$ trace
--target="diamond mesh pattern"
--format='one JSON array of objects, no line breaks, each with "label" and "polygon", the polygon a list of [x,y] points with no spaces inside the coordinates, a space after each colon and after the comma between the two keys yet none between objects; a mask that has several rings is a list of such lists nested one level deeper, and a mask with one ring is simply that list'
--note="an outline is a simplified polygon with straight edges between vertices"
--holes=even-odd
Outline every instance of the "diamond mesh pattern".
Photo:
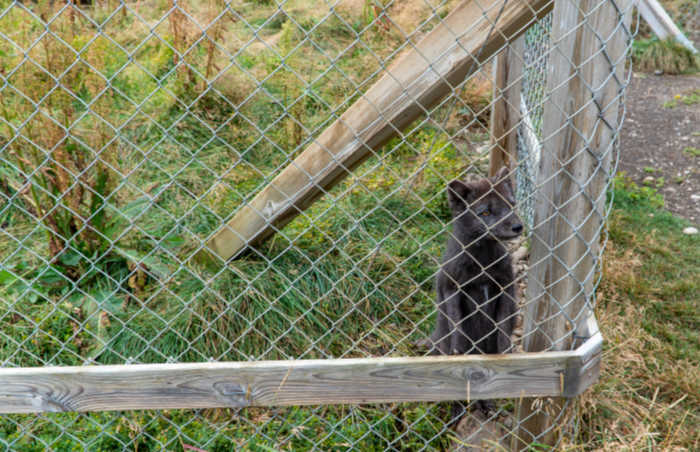
[{"label": "diamond mesh pattern", "polygon": [[[451,180],[487,176],[489,159],[489,115],[494,102],[490,58],[474,65],[474,73],[383,146],[292,221],[238,259],[211,269],[194,259],[210,238],[369,88],[399,56],[411,49],[460,2],[451,0],[361,1],[181,0],[0,2],[0,366],[14,367],[427,355],[424,344],[435,324],[435,279],[452,225],[445,189]],[[509,447],[527,419],[518,417],[512,401],[502,400],[484,415],[471,402],[458,426],[451,422],[450,404],[397,403],[376,405],[7,415],[0,418],[0,445],[9,450],[457,450],[461,444],[490,441]],[[553,41],[551,15],[528,27],[522,56],[521,99],[508,99],[520,113],[515,161],[516,207],[526,225],[526,236],[506,245],[515,252],[515,284],[520,313],[535,299],[526,284],[527,268],[558,256],[552,250],[537,263],[526,257],[537,222],[537,195],[548,182],[537,171],[548,139],[542,126],[551,89],[547,79],[557,43]],[[563,218],[572,230],[567,239],[587,248],[584,273],[579,262],[558,261],[581,285],[571,298],[550,300],[568,325],[547,349],[560,349],[589,310],[571,313],[568,308],[581,293],[589,298],[597,282],[602,247],[578,230],[589,218]],[[570,439],[573,423],[565,419],[566,408],[539,399],[532,414],[551,412]],[[589,199],[586,182],[570,174],[582,197],[596,206],[590,215],[603,223],[609,208],[603,199]],[[598,159],[599,172],[609,181],[616,157],[613,144]],[[518,313],[514,351],[539,330],[525,331]],[[617,87],[615,110],[628,80],[607,68]],[[604,120],[608,107],[591,99],[584,108],[597,108]],[[606,124],[614,144],[621,121]],[[586,141],[590,138],[571,120],[567,126]],[[611,36],[598,36],[602,55]],[[581,88],[593,94],[599,87],[587,85]],[[590,28],[584,14],[578,27]],[[584,146],[574,157],[592,151]],[[621,21],[617,31],[629,33]]]}]

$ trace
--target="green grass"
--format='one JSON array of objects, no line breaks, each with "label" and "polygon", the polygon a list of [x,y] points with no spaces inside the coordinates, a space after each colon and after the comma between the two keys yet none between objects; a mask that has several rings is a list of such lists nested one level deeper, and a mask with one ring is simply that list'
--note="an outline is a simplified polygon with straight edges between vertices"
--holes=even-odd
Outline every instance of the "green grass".
[{"label": "green grass", "polygon": [[[600,382],[579,400],[580,431],[570,447],[596,450],[693,448],[697,444],[698,368],[700,357],[697,300],[699,273],[699,238],[681,233],[688,223],[663,210],[663,199],[653,188],[639,187],[620,178],[615,191],[614,206],[609,223],[610,236],[597,315],[605,338],[603,369]],[[396,444],[405,449],[417,447],[441,432],[447,409],[443,404],[395,404],[364,407],[346,407],[222,410],[189,411],[184,410],[80,414],[47,414],[38,418],[20,415],[5,416],[0,424],[0,438],[20,450],[44,450],[44,445],[31,439],[36,436],[56,450],[72,450],[84,441],[94,450],[121,450],[126,443],[129,448],[182,450],[183,445],[194,445],[209,451],[229,450],[233,447],[249,450],[307,449],[318,441],[323,449],[339,450],[354,442],[363,450],[384,450],[392,439],[400,438]],[[314,311],[304,318],[304,331],[320,339],[324,351],[338,346],[338,356],[345,350],[342,338],[322,337],[334,310],[344,310],[342,304],[331,304],[343,298],[361,299],[377,287],[360,276],[351,284],[332,289],[344,261],[335,255],[327,265],[307,276],[291,257],[273,268],[300,280],[294,287],[321,296]],[[22,346],[48,359],[53,341],[30,332],[31,328],[22,318],[3,324],[4,333],[21,339],[23,328],[29,341]],[[272,325],[256,324],[271,334],[286,326],[284,313],[307,309],[305,298],[290,295],[277,304],[279,312],[264,318]],[[402,319],[397,318],[374,339],[362,342],[361,349],[368,353],[385,353],[388,345],[401,339]],[[190,328],[172,328],[171,339],[158,339],[154,348],[167,355],[167,343],[175,357],[185,342],[179,344],[174,332],[199,331],[195,314]],[[379,294],[360,306],[365,315],[384,316],[387,312]],[[131,342],[118,336],[109,347],[129,353],[144,347],[131,335]],[[255,285],[257,290],[277,294],[284,279],[279,274]],[[227,309],[210,302],[192,309],[203,317],[221,314],[217,309]],[[42,325],[58,331],[71,329],[59,313]],[[302,337],[275,344],[289,353],[305,345]],[[362,318],[338,326],[351,334],[362,334]],[[160,328],[148,329],[145,320],[128,324],[146,338]],[[249,260],[236,263],[235,273],[246,271],[253,275],[259,273]],[[263,339],[259,345],[253,338],[240,342],[240,349],[271,346]],[[449,435],[443,434],[429,444],[435,450],[446,448]],[[40,296],[33,303],[36,322],[45,317]],[[383,291],[406,289],[398,278],[381,287]],[[233,294],[237,289],[223,287],[240,276],[228,275],[218,290]],[[398,241],[391,241],[397,257],[403,248]],[[381,275],[393,268],[391,263],[383,261]],[[221,330],[235,337],[235,324]],[[369,274],[382,260],[364,267]],[[257,308],[253,297],[246,301],[252,311]],[[59,435],[64,424],[71,435]],[[429,311],[428,293],[422,310]],[[412,315],[408,305],[401,316]],[[377,217],[375,227],[387,219]],[[98,359],[110,361],[108,352]],[[319,237],[309,236],[310,244]]]},{"label": "green grass", "polygon": [[674,108],[678,106],[679,102],[683,104],[688,106],[693,105],[700,103],[700,89],[695,89],[682,94],[678,94],[674,96],[674,99],[665,102],[663,105],[664,108]]},{"label": "green grass", "polygon": [[693,146],[688,146],[683,149],[683,153],[691,157],[696,157],[700,156],[700,148],[692,147]]},{"label": "green grass", "polygon": [[[448,135],[428,123],[417,122],[354,171],[353,175],[258,249],[225,267],[205,268],[190,260],[205,238],[286,164],[332,119],[336,107],[344,108],[357,98],[356,84],[369,85],[403,37],[372,24],[371,10],[337,10],[340,17],[321,22],[324,13],[296,0],[285,4],[297,22],[270,17],[275,2],[243,2],[238,11],[246,21],[226,17],[217,42],[235,57],[236,66],[219,50],[198,43],[184,57],[192,72],[175,69],[175,54],[194,42],[197,28],[186,20],[177,40],[168,21],[155,24],[171,2],[151,0],[139,4],[138,12],[154,24],[157,39],[131,13],[114,15],[102,30],[125,50],[102,37],[91,43],[94,27],[79,15],[75,27],[65,14],[54,21],[51,30],[67,44],[32,45],[45,27],[16,6],[0,20],[0,29],[55,76],[70,66],[75,51],[95,69],[79,65],[66,74],[59,89],[42,103],[44,116],[33,116],[36,107],[16,91],[4,88],[1,93],[0,147],[6,145],[17,126],[28,140],[16,140],[0,158],[0,264],[0,364],[7,366],[183,362],[370,356],[404,356],[418,353],[412,344],[429,333],[433,320],[433,278],[444,243],[449,214],[443,191],[446,182],[466,172],[485,171],[483,156],[458,150]],[[0,420],[0,441],[12,450],[112,450],[183,450],[188,445],[214,450],[344,449],[351,443],[361,450],[414,449],[425,444],[434,451],[446,448],[450,437],[443,431],[448,409],[444,404],[389,404],[366,407],[342,407],[144,412],[2,416]],[[654,256],[645,270],[651,279],[620,288],[620,293],[653,314],[644,324],[644,332],[672,359],[698,362],[690,341],[697,339],[692,303],[680,301],[698,289],[684,269],[691,268],[697,243],[675,232],[682,223],[659,210],[662,203],[651,187],[620,189],[610,232],[616,250]],[[46,71],[24,63],[24,54],[5,40],[0,41],[0,70],[13,76],[8,81],[36,103],[53,84]],[[65,232],[78,234],[77,222],[100,233],[53,255],[48,244],[52,226],[35,220],[38,207],[57,207]],[[56,147],[52,160],[61,160],[69,181],[101,196],[56,200],[47,193],[61,192],[60,170],[29,139],[45,149]],[[615,435],[597,430],[613,408],[591,413],[585,440],[594,444]],[[474,91],[463,96],[483,108],[490,97],[488,85],[475,83]],[[204,2],[177,2],[204,24],[209,14]],[[84,9],[97,21],[111,16],[109,4]],[[274,48],[242,46],[254,31]],[[33,200],[23,187],[27,180],[48,192]],[[475,126],[467,131],[476,143],[489,137]],[[45,2],[25,5],[47,13],[55,6]],[[220,73],[205,80],[210,56]],[[101,164],[79,172],[81,157]],[[49,116],[72,131],[67,140]],[[642,373],[633,375],[641,388],[648,382]],[[673,391],[659,393],[662,401],[671,400]],[[692,396],[678,403],[679,409],[689,406]],[[677,444],[692,443],[686,432]],[[613,302],[600,305],[619,309]],[[336,69],[326,70],[333,59]]]},{"label": "green grass", "polygon": [[[184,361],[201,361],[209,358],[233,360],[362,355],[373,355],[384,348],[406,351],[410,341],[421,337],[429,328],[432,305],[432,278],[444,240],[444,229],[449,216],[443,197],[438,194],[444,178],[456,174],[452,164],[456,149],[439,138],[432,164],[409,194],[403,185],[419,162],[406,158],[406,150],[395,141],[381,164],[375,157],[358,169],[360,187],[349,182],[342,184],[258,251],[225,267],[205,270],[183,260],[192,253],[183,237],[190,231],[205,232],[214,219],[195,202],[188,206],[186,193],[174,186],[156,192],[157,203],[137,203],[139,214],[131,217],[140,232],[154,238],[139,242],[143,249],[119,251],[141,264],[148,277],[144,287],[133,287],[131,278],[136,273],[107,259],[83,260],[80,256],[64,255],[77,260],[82,279],[73,282],[54,266],[38,266],[26,261],[7,267],[4,287],[6,316],[6,353],[1,356],[16,365],[76,364],[87,355],[103,363],[121,363],[128,356],[143,362],[162,362],[169,357]],[[428,146],[436,132],[424,129],[413,138],[418,146]],[[27,335],[27,344],[36,342],[38,349],[28,350],[8,338]],[[61,344],[78,342],[80,351],[62,349]],[[21,236],[12,225],[7,232]]]},{"label": "green grass", "polygon": [[[393,439],[401,437],[394,445],[408,449],[421,447],[427,442],[430,449],[439,450],[445,446],[444,439],[434,438],[442,427],[442,422],[430,414],[435,409],[417,404],[402,404],[381,407],[295,408],[275,410],[246,409],[240,410],[210,410],[193,417],[193,411],[133,412],[119,412],[83,414],[52,414],[30,420],[25,416],[6,416],[0,426],[0,438],[10,446],[11,450],[34,451],[52,450],[61,451],[83,450],[83,444],[90,450],[103,451],[138,450],[184,450],[187,445],[203,448],[210,452],[237,450],[247,450],[264,452],[274,450],[308,450],[315,446],[324,450],[346,450],[350,444],[356,444],[360,450],[383,451]],[[58,425],[68,426],[68,433],[62,435]],[[15,423],[23,421],[26,431],[20,431]],[[394,415],[401,414],[402,423],[396,422]]]},{"label": "green grass", "polygon": [[[433,276],[444,241],[449,214],[442,192],[446,182],[472,163],[484,170],[476,155],[460,155],[444,132],[419,121],[355,170],[354,174],[258,250],[225,267],[203,268],[190,259],[214,229],[306,145],[305,138],[314,136],[357,97],[356,84],[369,85],[403,37],[365,22],[360,11],[337,9],[345,23],[334,17],[320,23],[324,11],[293,0],[284,6],[296,20],[268,19],[276,4],[248,2],[236,10],[247,20],[226,20],[218,43],[235,56],[235,68],[224,54],[199,43],[184,58],[193,71],[175,69],[175,51],[183,51],[196,37],[196,28],[184,18],[177,36],[167,20],[155,27],[158,40],[130,13],[114,15],[102,30],[127,52],[102,37],[91,43],[94,27],[79,15],[75,27],[66,14],[55,20],[51,29],[95,68],[79,65],[62,79],[61,95],[44,104],[46,115],[31,120],[35,107],[15,91],[5,88],[0,94],[4,115],[0,127],[0,144],[4,145],[24,123],[20,133],[46,149],[57,146],[49,161],[25,140],[16,140],[0,160],[3,200],[0,210],[0,361],[3,366],[73,365],[136,362],[149,363],[369,356],[403,356],[417,353],[412,344],[430,331],[433,312]],[[345,450],[350,443],[364,450],[385,450],[393,440],[396,447],[442,449],[450,439],[442,433],[446,411],[445,405],[393,404],[380,406],[229,410],[145,412],[3,416],[0,422],[0,443],[14,450],[113,450],[184,450],[187,444],[213,450],[303,450],[315,445],[325,450]],[[0,67],[6,74],[22,63],[9,82],[36,102],[53,82],[39,67],[26,64],[16,46],[0,41]],[[16,6],[0,20],[0,29],[21,47],[29,48],[44,27]],[[54,232],[50,222],[36,223],[37,209],[61,209],[62,231],[69,236],[82,228],[97,229],[99,240],[67,241],[70,247],[57,252],[46,244]],[[71,64],[74,53],[52,39],[47,46],[32,47],[31,57],[56,75]],[[57,174],[99,196],[51,198],[65,189]],[[138,6],[146,20],[159,19],[171,2],[149,1]],[[205,2],[179,2],[194,17],[204,22],[208,14]],[[242,48],[234,44],[249,40],[254,30],[274,47]],[[92,166],[83,179],[76,178],[82,158],[101,160],[99,177]],[[109,4],[85,9],[98,21],[109,17]],[[26,180],[44,191],[34,200],[21,189]],[[209,54],[221,72],[205,83]],[[71,141],[62,141],[62,131],[48,116],[71,128]],[[49,15],[52,4],[28,5]],[[418,172],[427,155],[431,165]],[[334,58],[336,69],[328,70],[329,58]],[[104,90],[107,77],[113,89]],[[11,3],[0,0],[2,10]]]},{"label": "green grass", "polygon": [[[132,14],[117,15],[103,27],[107,35],[126,49],[135,49],[133,57],[142,67],[130,63],[128,54],[103,37],[89,44],[91,24],[84,20],[75,28],[64,15],[53,23],[56,32],[98,70],[83,67],[63,83],[81,96],[70,101],[76,118],[89,109],[119,129],[119,146],[107,148],[99,157],[105,164],[106,182],[98,186],[91,174],[79,180],[69,159],[67,177],[88,192],[97,192],[100,203],[57,201],[49,196],[35,203],[20,195],[25,173],[18,162],[27,161],[47,174],[59,171],[20,139],[4,156],[0,168],[12,183],[5,189],[14,199],[0,210],[5,223],[0,243],[6,277],[3,285],[5,336],[0,358],[13,365],[76,364],[89,358],[101,363],[120,363],[130,357],[142,362],[197,361],[208,359],[262,359],[376,354],[377,350],[405,351],[409,341],[425,334],[432,305],[430,290],[448,213],[440,192],[448,179],[459,174],[453,163],[456,153],[445,134],[421,122],[412,126],[403,141],[394,140],[356,171],[356,178],[334,188],[330,194],[255,253],[212,275],[189,259],[210,233],[306,145],[298,139],[314,135],[331,120],[334,106],[350,104],[357,95],[354,83],[372,83],[371,75],[398,44],[399,37],[362,24],[360,12],[338,10],[345,23],[334,17],[320,23],[321,13],[299,3],[295,21],[266,19],[277,7],[271,4],[246,4],[240,12],[248,21],[233,21],[220,45],[249,36],[254,29],[265,38],[279,34],[278,45],[253,52],[229,47],[241,65],[222,72],[207,91],[198,74],[181,74],[173,65],[177,40],[165,21],[155,29],[160,39],[151,38]],[[80,213],[61,217],[67,237],[77,230],[96,230],[100,241],[71,239],[69,247],[57,253],[46,245],[53,232],[49,221],[37,226],[33,216],[42,205]],[[29,46],[41,25],[15,6],[0,23],[20,46]],[[7,114],[2,134],[9,137],[34,111],[15,91],[5,89],[1,98]],[[76,121],[71,134],[97,150],[116,135],[110,127],[94,127],[95,115]],[[208,47],[198,44],[185,59],[199,75],[205,72]],[[48,81],[35,79],[30,72],[11,83],[38,96]],[[32,56],[46,67],[68,63],[52,46]],[[22,54],[3,40],[6,71],[22,62]],[[432,164],[409,190],[406,182],[429,152]],[[52,139],[44,123],[20,132],[38,141]],[[148,18],[159,18],[169,3],[153,1],[140,12]],[[193,1],[188,12],[204,22],[206,7]],[[64,98],[49,113],[59,118],[69,107]],[[347,55],[336,62],[337,70],[326,71],[332,55]],[[186,43],[195,35],[189,22],[183,25]],[[117,90],[100,92],[106,76]],[[74,157],[82,149],[66,145],[65,153]],[[60,192],[61,180],[41,185]],[[100,5],[89,11],[103,18],[105,12]],[[224,55],[213,55],[219,67],[225,66]],[[321,50],[308,43],[307,34],[320,44]],[[352,45],[360,32],[365,46]],[[257,86],[252,77],[265,81]]]}]

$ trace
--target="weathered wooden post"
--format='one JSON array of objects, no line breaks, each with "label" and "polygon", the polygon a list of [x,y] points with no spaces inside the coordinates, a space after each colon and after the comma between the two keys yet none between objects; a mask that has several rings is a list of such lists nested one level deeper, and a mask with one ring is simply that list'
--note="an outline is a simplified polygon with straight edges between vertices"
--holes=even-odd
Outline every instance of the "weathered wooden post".
[{"label": "weathered wooden post", "polygon": [[[584,339],[594,333],[595,325],[590,319],[601,249],[599,242],[601,230],[604,226],[606,190],[611,173],[611,164],[621,120],[620,107],[625,84],[625,58],[630,36],[629,27],[631,0],[560,0],[555,3],[552,24],[552,52],[550,56],[547,89],[549,96],[544,106],[543,129],[543,148],[538,175],[528,277],[527,302],[524,314],[524,346],[526,351],[567,350],[581,344],[574,339]],[[520,449],[532,442],[555,444],[557,434],[556,420],[562,412],[563,399],[555,399],[549,404],[542,400],[524,399],[520,408]]]},{"label": "weathered wooden post", "polygon": [[490,131],[492,148],[490,154],[489,176],[493,177],[503,165],[512,168],[517,159],[517,128],[520,122],[520,101],[522,81],[523,52],[524,48],[524,36],[523,34],[499,53],[494,60],[493,67],[493,101],[491,111]]}]

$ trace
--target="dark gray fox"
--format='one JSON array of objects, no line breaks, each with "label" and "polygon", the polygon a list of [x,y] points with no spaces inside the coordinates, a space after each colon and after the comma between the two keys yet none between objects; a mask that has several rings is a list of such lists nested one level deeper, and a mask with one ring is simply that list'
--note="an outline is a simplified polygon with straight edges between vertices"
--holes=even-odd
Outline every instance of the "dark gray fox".
[{"label": "dark gray fox", "polygon": [[509,350],[511,345],[510,338],[515,324],[516,305],[514,279],[510,255],[500,241],[517,237],[523,230],[522,223],[512,209],[515,202],[513,191],[507,176],[508,170],[504,167],[493,179],[484,178],[474,182],[453,181],[448,184],[448,200],[453,216],[453,231],[448,241],[442,264],[437,276],[437,323],[431,338],[433,345],[432,354],[456,354],[503,353]]}]

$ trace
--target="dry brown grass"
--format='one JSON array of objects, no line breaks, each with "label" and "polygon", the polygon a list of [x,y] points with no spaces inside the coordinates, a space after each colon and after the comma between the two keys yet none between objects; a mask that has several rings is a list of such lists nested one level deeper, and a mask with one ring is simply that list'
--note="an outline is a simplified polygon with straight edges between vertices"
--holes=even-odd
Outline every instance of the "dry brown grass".
[{"label": "dry brown grass", "polygon": [[[610,243],[606,253],[597,316],[605,341],[602,370],[599,383],[581,397],[577,406],[580,437],[573,449],[613,451],[628,450],[678,451],[700,449],[700,365],[697,360],[699,344],[685,340],[684,324],[692,326],[689,334],[697,339],[698,314],[683,312],[698,273],[697,264],[692,268],[694,250],[682,252],[675,236],[658,227],[637,229],[629,223],[635,221],[634,217],[615,212],[609,226],[620,238]],[[665,316],[670,312],[675,313],[669,321]],[[675,278],[669,279],[668,274],[675,271]],[[685,293],[689,283],[691,290]]]},{"label": "dry brown grass", "polygon": [[[30,44],[38,33],[37,28],[27,21],[18,21],[13,38],[28,50],[28,54],[37,64],[24,63],[22,55],[18,53],[5,57],[0,67],[0,74],[19,68],[10,79],[14,90],[5,90],[0,98],[0,114],[4,120],[0,128],[0,134],[15,138],[8,146],[7,160],[13,164],[16,170],[4,174],[4,183],[19,193],[30,213],[41,220],[46,228],[49,258],[53,259],[63,251],[69,238],[74,237],[91,247],[100,240],[95,233],[96,216],[90,216],[102,201],[101,196],[111,181],[109,166],[113,166],[116,153],[113,128],[119,125],[119,97],[105,82],[105,53],[112,48],[104,38],[97,38],[81,55],[83,62],[75,65],[75,52],[81,49],[85,38],[77,31],[85,27],[84,19],[78,18],[69,10],[60,13],[61,4],[43,3],[36,6],[36,13],[45,21],[52,17],[51,29],[63,42],[50,35],[45,36],[35,45]],[[81,116],[80,103],[76,100],[81,94],[91,102],[91,114]]]}]

